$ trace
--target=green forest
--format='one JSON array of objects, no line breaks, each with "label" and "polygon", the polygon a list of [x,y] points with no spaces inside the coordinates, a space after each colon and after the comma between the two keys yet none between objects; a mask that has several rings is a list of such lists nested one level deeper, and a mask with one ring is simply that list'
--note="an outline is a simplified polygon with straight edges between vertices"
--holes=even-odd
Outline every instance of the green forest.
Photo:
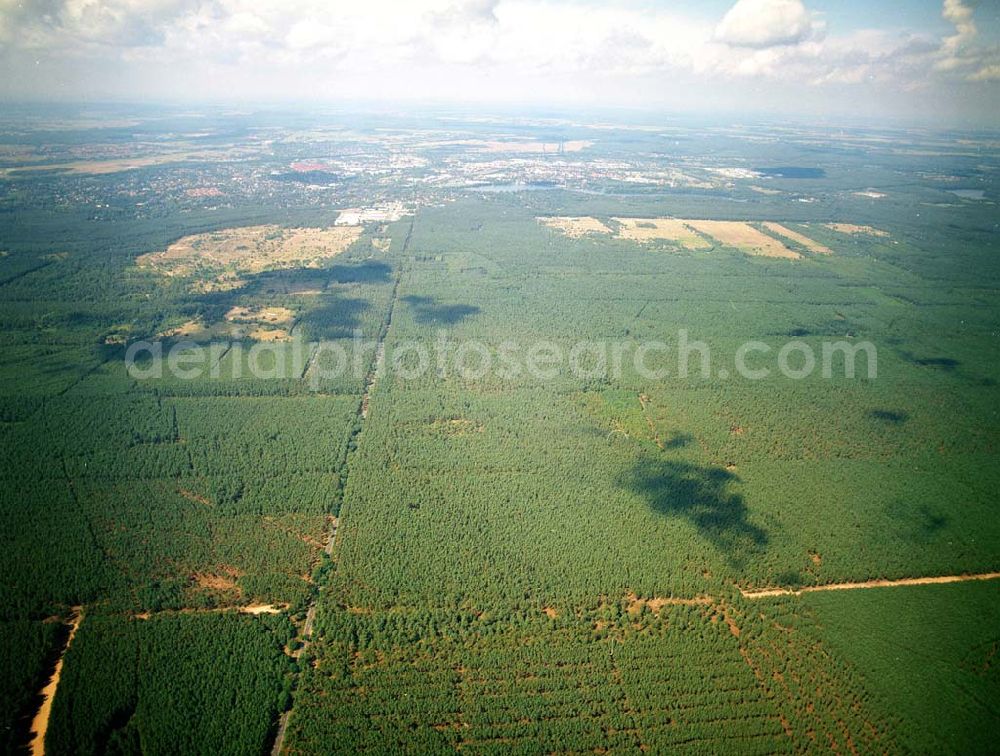
[{"label": "green forest", "polygon": [[[770,195],[741,184],[710,190],[540,188],[494,192],[429,180],[433,167],[458,165],[465,154],[449,140],[430,148],[406,183],[363,177],[325,189],[275,177],[319,148],[291,138],[245,164],[268,190],[220,199],[175,190],[237,168],[195,163],[137,168],[122,175],[58,174],[0,177],[0,589],[3,751],[24,752],[45,684],[62,661],[44,743],[46,753],[281,753],[807,752],[988,753],[1000,725],[996,674],[997,582],[822,591],[842,583],[996,573],[998,565],[1000,252],[993,205],[941,200],[931,178],[944,159],[881,153],[878,164],[847,148],[792,141],[783,146],[691,131],[671,159],[738,155],[749,164],[825,166],[816,178],[769,178]],[[333,227],[342,208],[406,206],[400,217],[367,221],[347,250],[300,264],[228,271],[219,279],[162,275],[136,261],[195,234],[270,223],[288,229]],[[800,259],[769,258],[715,242],[693,251],[666,239],[643,244],[611,234],[571,237],[536,220],[548,216],[704,219],[777,223],[831,248],[830,255],[795,246]],[[625,358],[619,372],[458,370],[454,363],[413,370],[420,349],[433,358],[442,337],[455,348],[475,341],[492,360],[542,341],[567,354],[578,344],[665,344],[647,364],[668,374],[655,379]],[[839,357],[831,377],[744,379],[732,367],[740,344],[763,344],[755,363],[768,366],[791,339],[822,355],[828,341],[877,346],[877,375],[846,376]],[[641,131],[607,136],[597,157],[663,167],[662,138]],[[387,158],[386,136],[363,125],[322,147]],[[711,370],[678,374],[680,332],[711,347]],[[264,317],[242,332],[233,313],[279,312],[278,337]],[[890,178],[898,189],[878,203],[856,193]],[[124,187],[161,187],[147,206],[125,199]],[[960,172],[997,160],[985,154],[949,158]],[[142,342],[165,347],[128,366],[128,349]],[[838,232],[827,223],[870,224],[882,235]],[[205,368],[194,377],[179,376],[170,359]]]}]

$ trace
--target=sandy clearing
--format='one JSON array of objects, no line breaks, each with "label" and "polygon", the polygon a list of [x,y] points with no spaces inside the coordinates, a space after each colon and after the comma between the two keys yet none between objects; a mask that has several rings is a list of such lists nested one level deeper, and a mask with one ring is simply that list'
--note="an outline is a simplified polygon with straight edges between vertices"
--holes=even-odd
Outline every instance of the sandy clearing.
[{"label": "sandy clearing", "polygon": [[271,324],[283,324],[292,322],[294,318],[294,311],[284,307],[249,307],[233,306],[224,316],[225,320],[232,322],[255,322]]},{"label": "sandy clearing", "polygon": [[866,235],[876,237],[888,237],[889,233],[885,231],[877,229],[871,226],[846,223],[825,223],[823,227],[842,233],[850,235]]},{"label": "sandy clearing", "polygon": [[237,608],[240,613],[249,614],[254,616],[264,614],[279,614],[285,609],[271,604],[255,604]]},{"label": "sandy clearing", "polygon": [[686,221],[672,218],[622,218],[616,217],[612,219],[620,225],[617,237],[642,243],[657,240],[664,240],[673,241],[690,250],[708,249],[711,245],[691,229]]},{"label": "sandy clearing", "polygon": [[712,237],[724,245],[731,246],[753,255],[786,259],[798,259],[802,256],[787,248],[779,241],[767,235],[745,222],[706,220],[685,220],[686,224],[698,231]]},{"label": "sandy clearing", "polygon": [[190,337],[202,333],[205,325],[198,320],[194,319],[186,322],[181,325],[174,328],[162,331],[156,335],[161,338]]},{"label": "sandy clearing", "polygon": [[132,614],[133,619],[145,621],[157,615],[184,614],[203,614],[233,612],[255,616],[263,614],[279,614],[288,610],[289,604],[250,604],[248,605],[234,605],[210,608],[195,608],[167,609],[156,612],[144,612]]},{"label": "sandy clearing", "polygon": [[626,609],[627,613],[634,616],[640,614],[644,608],[648,607],[651,612],[658,615],[662,608],[666,606],[688,606],[711,605],[716,600],[708,596],[700,596],[692,598],[674,597],[640,597],[630,591],[625,597],[628,602]]},{"label": "sandy clearing", "polygon": [[264,342],[277,342],[290,340],[290,335],[288,331],[281,329],[276,329],[258,328],[248,333],[249,337],[257,341]]},{"label": "sandy clearing", "polygon": [[135,259],[139,267],[151,269],[163,275],[187,277],[204,271],[223,271],[216,281],[220,286],[233,279],[233,273],[257,273],[261,271],[291,267],[319,267],[320,262],[342,253],[362,234],[362,228],[355,226],[337,226],[326,228],[283,228],[276,225],[263,225],[223,229],[219,231],[186,236],[171,244],[166,250],[144,254]]},{"label": "sandy clearing", "polygon": [[543,224],[560,232],[564,235],[573,238],[577,238],[596,233],[610,235],[613,231],[597,219],[587,216],[578,217],[560,216],[538,217],[536,220]]},{"label": "sandy clearing", "polygon": [[238,590],[235,578],[239,576],[238,571],[226,570],[230,574],[225,575],[208,573],[196,573],[193,578],[198,587],[203,589],[225,591]]},{"label": "sandy clearing", "polygon": [[840,590],[852,590],[891,587],[957,583],[962,582],[991,580],[1000,578],[1000,572],[914,578],[907,578],[892,580],[875,580],[859,582],[846,582],[813,586],[807,586],[800,589],[782,588],[773,588],[754,590],[740,589],[743,596],[751,599],[789,595],[797,596],[807,593]]},{"label": "sandy clearing", "polygon": [[204,341],[214,339],[241,339],[245,337],[264,342],[287,341],[292,337],[286,328],[270,328],[271,324],[278,325],[276,320],[259,321],[234,319],[230,320],[227,313],[227,322],[220,322],[209,325],[197,320],[188,321],[180,326],[157,333],[158,338],[187,339],[197,341]]},{"label": "sandy clearing", "polygon": [[765,229],[804,246],[810,251],[821,254],[831,254],[834,252],[830,248],[817,242],[802,234],[778,223],[772,222],[765,222],[762,224]]},{"label": "sandy clearing", "polygon": [[30,749],[33,756],[42,756],[45,752],[45,739],[51,714],[52,703],[58,687],[63,666],[65,654],[72,642],[83,618],[82,607],[75,606],[69,621],[70,631],[62,653],[58,659],[52,676],[40,692],[42,700],[41,706],[32,721],[31,732],[33,736],[30,743]]}]

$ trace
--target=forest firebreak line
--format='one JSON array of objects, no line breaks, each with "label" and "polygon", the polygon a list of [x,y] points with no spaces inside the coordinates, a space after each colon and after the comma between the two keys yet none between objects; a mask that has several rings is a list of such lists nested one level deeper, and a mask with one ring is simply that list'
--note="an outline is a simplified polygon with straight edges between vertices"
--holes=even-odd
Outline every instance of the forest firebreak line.
[{"label": "forest firebreak line", "polygon": [[956,583],[960,582],[981,581],[991,580],[1000,578],[1000,572],[927,577],[907,578],[888,580],[883,579],[857,582],[845,582],[810,586],[806,586],[798,589],[786,588],[746,589],[741,588],[740,592],[744,598],[752,599],[790,595],[797,596],[807,593],[843,590],[871,589],[875,588]]},{"label": "forest firebreak line", "polygon": [[[341,492],[346,491],[348,476],[348,461],[351,445],[361,434],[368,412],[369,398],[384,360],[384,342],[391,326],[402,275],[402,260],[395,277],[385,319],[379,332],[376,350],[365,379],[364,390],[356,410],[357,422],[344,445],[344,452],[340,467],[344,472],[341,482]],[[308,607],[300,636],[303,644],[294,652],[295,658],[299,657],[310,641],[312,636],[319,593],[317,585]],[[294,694],[287,709],[280,715],[273,745],[270,753],[274,756],[278,756],[282,751],[288,723],[295,704]],[[340,510],[336,518],[331,518],[331,527],[326,539],[324,550],[327,555],[332,557],[337,540],[340,522],[345,512],[346,502],[342,496]],[[415,221],[415,214],[410,223],[401,250],[402,255],[408,250]],[[338,566],[334,563],[334,572]]]}]

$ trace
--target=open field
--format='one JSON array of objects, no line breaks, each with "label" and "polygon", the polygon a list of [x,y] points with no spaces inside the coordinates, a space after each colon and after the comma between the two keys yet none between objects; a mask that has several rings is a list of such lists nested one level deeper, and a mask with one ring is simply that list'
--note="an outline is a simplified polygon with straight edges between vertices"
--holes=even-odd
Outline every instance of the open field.
[{"label": "open field", "polygon": [[694,250],[710,248],[710,243],[696,233],[686,221],[666,218],[613,218],[619,224],[618,237],[642,243],[655,240],[664,240],[677,242],[681,247]]},{"label": "open field", "polygon": [[712,237],[725,245],[739,249],[750,254],[776,258],[798,259],[802,256],[788,248],[779,241],[763,233],[749,224],[740,222],[703,220],[690,220],[684,222],[695,230]]}]

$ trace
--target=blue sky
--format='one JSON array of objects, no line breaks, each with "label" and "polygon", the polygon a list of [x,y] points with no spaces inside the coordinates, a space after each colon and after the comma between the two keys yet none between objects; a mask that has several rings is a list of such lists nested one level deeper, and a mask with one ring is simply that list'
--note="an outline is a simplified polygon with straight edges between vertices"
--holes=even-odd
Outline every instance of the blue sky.
[{"label": "blue sky", "polygon": [[69,100],[314,101],[326,103],[351,100],[635,107],[690,113],[740,113],[824,119],[874,118],[916,122],[935,120],[961,125],[991,125],[1000,109],[1000,0],[675,0],[366,0],[360,4],[321,0],[0,0],[0,63],[7,74],[0,82],[0,98]]}]

